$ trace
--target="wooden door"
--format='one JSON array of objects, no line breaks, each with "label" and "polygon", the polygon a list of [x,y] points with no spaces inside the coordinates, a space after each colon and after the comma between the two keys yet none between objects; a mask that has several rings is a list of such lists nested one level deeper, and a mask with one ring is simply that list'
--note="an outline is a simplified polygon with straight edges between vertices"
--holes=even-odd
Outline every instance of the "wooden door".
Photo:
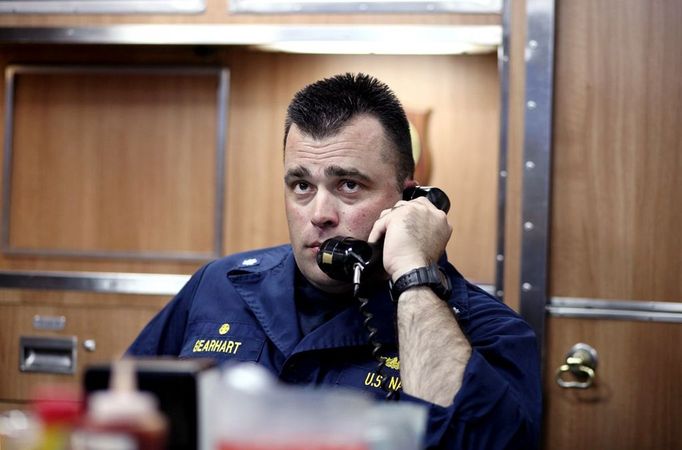
[{"label": "wooden door", "polygon": [[[682,3],[676,0],[599,0],[557,1],[556,20],[554,130],[549,276],[550,314],[546,322],[545,351],[545,449],[669,449],[682,447],[682,349],[682,242],[680,235],[682,220],[682,130],[682,53],[679,47],[681,41]],[[556,371],[565,361],[565,353],[578,341],[591,345],[598,353],[599,359],[593,386],[587,389],[564,389],[556,383]]]},{"label": "wooden door", "polygon": [[[682,414],[682,367],[679,347],[682,340],[682,326],[678,323],[654,323],[643,321],[565,318],[550,318],[547,330],[547,357],[545,369],[546,423],[545,449],[674,449],[682,446],[682,431],[679,425]],[[563,362],[565,353],[577,342],[587,343],[597,351],[599,359],[593,386],[587,389],[564,389],[556,383],[556,371]],[[570,376],[563,375],[565,380],[571,380]]]}]

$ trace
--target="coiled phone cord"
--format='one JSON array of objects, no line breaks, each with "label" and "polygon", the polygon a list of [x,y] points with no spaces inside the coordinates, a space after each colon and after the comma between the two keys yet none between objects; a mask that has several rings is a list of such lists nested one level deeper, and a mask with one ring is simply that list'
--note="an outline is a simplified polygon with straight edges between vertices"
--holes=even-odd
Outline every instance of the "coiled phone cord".
[{"label": "coiled phone cord", "polygon": [[364,318],[363,325],[368,335],[369,342],[372,347],[372,355],[379,364],[375,370],[377,378],[381,377],[381,389],[386,392],[385,400],[390,400],[397,399],[397,390],[392,390],[387,388],[387,378],[383,373],[386,366],[386,357],[381,356],[382,345],[376,337],[378,330],[372,323],[374,316],[368,309],[369,300],[360,295],[360,278],[363,266],[357,262],[354,268],[354,297],[360,302],[359,309]]}]

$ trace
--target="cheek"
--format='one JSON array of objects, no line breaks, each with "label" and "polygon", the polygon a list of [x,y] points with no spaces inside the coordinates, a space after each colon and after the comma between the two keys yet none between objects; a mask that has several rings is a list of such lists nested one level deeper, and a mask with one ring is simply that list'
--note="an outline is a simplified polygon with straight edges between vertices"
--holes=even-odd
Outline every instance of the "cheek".
[{"label": "cheek", "polygon": [[302,211],[297,210],[293,210],[288,213],[289,221],[291,225],[295,226],[299,226],[299,227],[307,221],[306,219],[306,215],[301,212]]},{"label": "cheek", "polygon": [[305,219],[305,215],[302,209],[291,205],[288,202],[285,206],[285,210],[288,224],[290,228],[295,227],[299,227]]},{"label": "cheek", "polygon": [[353,214],[349,214],[345,215],[344,221],[352,232],[353,235],[366,238],[371,230],[374,223],[378,217],[378,213],[376,214],[372,211],[363,210]]}]

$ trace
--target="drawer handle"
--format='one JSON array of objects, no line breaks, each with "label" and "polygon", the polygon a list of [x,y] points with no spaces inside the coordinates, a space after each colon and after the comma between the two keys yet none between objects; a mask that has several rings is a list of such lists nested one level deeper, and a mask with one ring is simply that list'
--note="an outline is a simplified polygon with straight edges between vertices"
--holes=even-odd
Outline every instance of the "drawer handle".
[{"label": "drawer handle", "polygon": [[75,336],[67,337],[47,337],[21,336],[19,344],[19,360],[20,371],[25,372],[34,372],[64,374],[74,374],[76,366],[77,346],[77,339]]}]

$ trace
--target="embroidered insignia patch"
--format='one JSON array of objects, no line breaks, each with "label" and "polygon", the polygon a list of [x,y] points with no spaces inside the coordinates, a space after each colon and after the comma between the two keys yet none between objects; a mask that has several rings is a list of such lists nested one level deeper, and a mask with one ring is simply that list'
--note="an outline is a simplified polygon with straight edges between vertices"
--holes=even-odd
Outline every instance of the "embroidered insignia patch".
[{"label": "embroidered insignia patch", "polygon": [[246,267],[253,266],[257,264],[258,264],[258,259],[254,258],[249,258],[242,261],[241,265]]},{"label": "embroidered insignia patch", "polygon": [[400,369],[400,365],[398,357],[394,357],[390,358],[386,358],[386,366],[390,368],[395,370],[399,370]]}]

